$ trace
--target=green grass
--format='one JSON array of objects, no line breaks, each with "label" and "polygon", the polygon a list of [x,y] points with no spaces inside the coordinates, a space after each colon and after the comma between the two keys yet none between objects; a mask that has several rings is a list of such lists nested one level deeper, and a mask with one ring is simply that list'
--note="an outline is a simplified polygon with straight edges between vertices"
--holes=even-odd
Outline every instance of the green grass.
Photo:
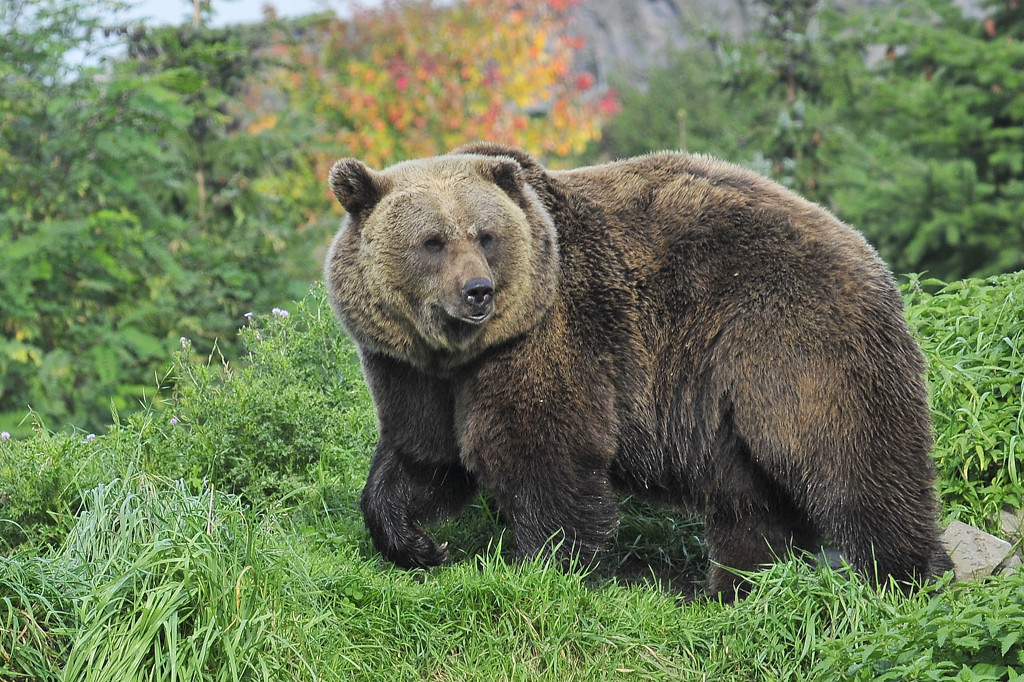
[{"label": "green grass", "polygon": [[1004,506],[1020,509],[1024,500],[1024,312],[1024,274],[1018,273],[981,280],[966,280],[945,284],[913,278],[905,289],[908,301],[908,317],[928,358],[936,436],[935,458],[940,472],[940,496],[951,512],[951,516],[996,532],[998,515]]},{"label": "green grass", "polygon": [[[102,436],[37,427],[34,437],[0,442],[0,680],[678,680],[939,680],[1016,680],[1023,674],[1024,574],[994,577],[981,584],[947,584],[909,596],[871,589],[856,577],[797,560],[754,575],[753,594],[733,607],[693,598],[708,564],[699,522],[632,500],[624,500],[621,530],[603,561],[588,573],[563,573],[542,562],[508,562],[503,524],[484,498],[433,532],[452,543],[454,563],[428,572],[399,570],[380,562],[364,531],[357,501],[375,439],[373,412],[352,346],[339,335],[319,287],[286,316],[260,316],[241,333],[250,350],[245,363],[227,368],[217,356],[197,357],[189,343],[177,354],[161,400],[115,424]],[[1021,314],[1024,274],[943,286],[913,279],[907,286],[908,313],[931,363],[941,494],[949,516],[987,524],[1002,505],[1020,503]]]}]

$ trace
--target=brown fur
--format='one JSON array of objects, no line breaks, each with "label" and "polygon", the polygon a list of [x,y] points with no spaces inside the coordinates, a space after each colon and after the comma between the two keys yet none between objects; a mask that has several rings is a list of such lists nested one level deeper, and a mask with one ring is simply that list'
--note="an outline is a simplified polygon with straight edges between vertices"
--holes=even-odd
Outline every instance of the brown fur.
[{"label": "brown fur", "polygon": [[[493,495],[513,530],[519,552],[594,555],[618,524],[613,488],[696,509],[705,517],[713,562],[710,590],[731,598],[743,584],[730,569],[753,570],[796,548],[816,551],[823,536],[831,536],[852,564],[873,578],[893,577],[905,584],[943,572],[950,564],[938,540],[923,359],[904,322],[901,299],[888,270],[860,234],[788,190],[743,169],[701,156],[661,153],[573,171],[549,172],[519,149],[478,143],[441,157],[405,162],[378,173],[349,158],[334,165],[329,183],[349,213],[324,266],[332,305],[358,346],[377,412],[380,436],[363,496],[363,512],[375,546],[389,559],[403,566],[431,566],[447,556],[420,526],[460,508],[481,484]],[[466,291],[478,281],[491,285],[492,300]]]}]

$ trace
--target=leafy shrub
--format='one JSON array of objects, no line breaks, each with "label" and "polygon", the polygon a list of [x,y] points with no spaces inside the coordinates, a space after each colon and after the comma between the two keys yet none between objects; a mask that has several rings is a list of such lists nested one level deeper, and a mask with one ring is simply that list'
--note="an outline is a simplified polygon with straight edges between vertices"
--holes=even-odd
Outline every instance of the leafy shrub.
[{"label": "leafy shrub", "polygon": [[50,545],[59,544],[63,534],[62,528],[78,509],[82,491],[105,480],[111,467],[110,452],[99,442],[80,432],[53,433],[39,426],[35,437],[28,439],[11,439],[0,442],[0,547],[10,549],[29,541]]},{"label": "leafy shrub", "polygon": [[1007,578],[982,584],[968,583],[951,585],[938,597],[910,602],[910,607],[898,605],[876,622],[878,626],[850,634],[828,650],[814,669],[815,676],[824,679],[834,676],[850,680],[950,680],[977,681],[1020,680],[1024,665],[1024,635],[1020,627],[1024,613],[1024,572]]},{"label": "leafy shrub", "polygon": [[912,277],[905,290],[908,301],[908,317],[929,360],[929,375],[936,436],[935,458],[938,465],[940,496],[954,517],[997,533],[999,513],[1005,505],[1019,510],[1024,498],[1024,307],[1024,272],[985,279],[970,279],[947,284]]},{"label": "leafy shrub", "polygon": [[247,350],[244,361],[230,365],[214,354],[201,357],[187,339],[174,355],[168,377],[173,384],[172,394],[121,420],[118,415],[106,434],[93,437],[78,431],[51,433],[40,426],[38,435],[28,439],[11,438],[0,443],[0,538],[11,548],[28,541],[58,543],[66,530],[65,520],[76,511],[82,492],[104,481],[141,471],[171,478],[182,477],[196,490],[205,484],[241,496],[246,503],[260,509],[286,498],[314,516],[339,507],[355,508],[375,437],[372,405],[362,380],[355,350],[336,324],[320,284],[289,313],[283,310],[265,315],[253,315],[240,335]]},{"label": "leafy shrub", "polygon": [[[318,219],[329,205],[322,182],[318,212],[277,199],[284,188],[256,182],[294,164],[298,147],[282,135],[241,131],[240,80],[259,68],[265,29],[153,29],[105,25],[125,4],[111,0],[5,0],[0,8],[0,164],[0,249],[4,254],[0,304],[0,425],[19,437],[30,434],[23,418],[31,409],[46,422],[102,432],[113,408],[124,415],[139,408],[177,338],[185,334],[207,353],[220,338],[225,356],[238,359],[234,341],[243,312],[299,297],[318,272],[313,253],[332,228]],[[128,44],[130,57],[98,54],[92,38],[104,34]]]},{"label": "leafy shrub", "polygon": [[342,476],[349,490],[359,489],[351,472],[352,448],[364,453],[373,446],[373,414],[354,349],[335,323],[323,286],[319,285],[291,312],[276,308],[270,315],[250,315],[250,324],[240,332],[246,350],[245,361],[237,366],[196,358],[187,339],[176,356],[172,376],[176,385],[167,423],[174,421],[166,448],[177,456],[181,473],[195,484],[203,480],[240,496],[257,507],[308,487],[311,481],[322,482]]}]

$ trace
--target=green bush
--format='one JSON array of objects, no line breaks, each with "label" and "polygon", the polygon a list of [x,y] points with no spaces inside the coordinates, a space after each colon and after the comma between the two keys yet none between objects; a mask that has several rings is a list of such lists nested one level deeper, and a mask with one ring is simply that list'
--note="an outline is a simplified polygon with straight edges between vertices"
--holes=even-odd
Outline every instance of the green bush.
[{"label": "green bush", "polygon": [[[110,0],[6,0],[0,4],[0,178],[0,251],[4,252],[0,300],[0,425],[17,436],[27,436],[30,409],[45,423],[67,425],[99,433],[108,425],[112,407],[123,415],[140,408],[178,338],[185,335],[206,353],[219,341],[226,357],[238,359],[234,341],[244,313],[298,297],[319,274],[313,253],[333,229],[326,195],[316,215],[279,195],[285,188],[260,183],[300,157],[293,140],[269,132],[250,134],[243,127],[242,80],[260,67],[267,29],[147,29],[118,22],[123,4]],[[99,35],[108,35],[106,53],[93,40]],[[126,50],[119,55],[110,43],[119,41]]]},{"label": "green bush", "polygon": [[375,438],[373,408],[361,376],[354,347],[339,330],[320,284],[292,310],[249,316],[240,336],[246,350],[244,361],[230,365],[215,353],[201,356],[187,339],[181,341],[166,379],[174,386],[169,397],[149,403],[145,410],[130,413],[124,422],[118,417],[105,435],[93,436],[76,431],[52,433],[40,427],[36,438],[13,438],[0,444],[0,536],[11,547],[31,539],[57,541],[63,534],[61,521],[72,514],[83,491],[110,478],[128,476],[137,471],[186,480],[195,490],[206,484],[239,497],[256,509],[287,499],[314,516],[338,506],[354,507]]},{"label": "green bush", "polygon": [[1024,501],[1024,302],[1024,272],[988,278],[945,283],[912,278],[905,288],[908,305],[908,317],[928,358],[932,408],[936,434],[935,459],[939,469],[939,494],[953,517],[998,533],[998,515],[1005,505],[1020,510]]},{"label": "green bush", "polygon": [[[352,344],[341,334],[327,301],[321,284],[291,311],[275,308],[270,315],[253,316],[240,335],[245,351],[244,362],[234,366],[209,358],[196,358],[190,342],[184,339],[172,372],[176,393],[166,411],[168,439],[167,450],[178,455],[181,468],[177,473],[196,484],[205,480],[258,506],[316,485],[320,495],[340,481],[348,491],[358,490],[358,477],[352,470],[353,454],[371,449],[374,437],[373,413]],[[365,475],[365,461],[359,475]]]},{"label": "green bush", "polygon": [[62,539],[63,531],[78,510],[83,492],[105,480],[116,467],[111,460],[116,455],[106,447],[103,440],[80,432],[51,432],[37,425],[36,436],[0,442],[0,553],[26,542],[55,545]]}]

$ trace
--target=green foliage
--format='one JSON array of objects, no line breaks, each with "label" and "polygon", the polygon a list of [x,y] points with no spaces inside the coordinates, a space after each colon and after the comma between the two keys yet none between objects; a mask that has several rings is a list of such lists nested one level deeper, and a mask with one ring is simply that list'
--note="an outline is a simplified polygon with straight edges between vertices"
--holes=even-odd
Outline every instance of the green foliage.
[{"label": "green foliage", "polygon": [[0,444],[0,547],[11,548],[28,541],[48,545],[58,544],[63,534],[63,524],[77,512],[81,493],[104,480],[112,465],[110,451],[102,447],[102,442],[79,432],[53,433],[39,426],[34,438],[11,440]]},{"label": "green foliage", "polygon": [[[190,341],[183,342],[184,348],[176,355],[173,418],[175,423],[168,433],[168,450],[179,453],[180,473],[195,483],[206,479],[258,506],[305,488],[313,480],[320,484],[310,493],[337,498],[341,484],[347,489],[345,504],[353,504],[352,491],[358,488],[358,478],[351,468],[351,451],[364,451],[373,445],[373,414],[353,346],[339,333],[321,284],[291,312],[276,308],[270,315],[255,316],[240,335],[247,350],[245,363],[236,368],[219,362],[197,362]],[[347,459],[337,462],[338,449]]]},{"label": "green foliage", "polygon": [[67,529],[63,522],[77,510],[84,492],[112,477],[126,477],[139,470],[166,477],[183,479],[196,489],[207,483],[236,495],[255,508],[265,508],[285,498],[312,518],[334,507],[357,507],[356,493],[366,474],[366,462],[353,455],[371,450],[374,438],[373,412],[352,345],[339,333],[321,284],[290,313],[280,309],[268,315],[253,315],[241,335],[248,350],[241,365],[230,365],[216,354],[200,355],[190,341],[182,340],[167,378],[174,386],[170,399],[152,403],[122,420],[118,417],[103,437],[74,432],[51,433],[39,426],[37,437],[0,442],[0,537],[9,548],[28,542],[58,543]]},{"label": "green foliage", "polygon": [[231,680],[246,678],[270,679],[305,673],[284,636],[289,623],[272,623],[274,596],[268,588],[268,581],[281,576],[288,548],[269,544],[265,526],[252,525],[236,499],[206,488],[193,495],[181,484],[140,475],[96,487],[85,496],[82,512],[60,550],[50,557],[0,559],[0,592],[11,595],[0,606],[0,622],[7,637],[0,641],[0,674],[6,679],[126,680],[140,678],[178,680],[198,679]]},{"label": "green foliage", "polygon": [[1001,25],[992,23],[990,36],[982,20],[961,18],[960,9],[948,2],[932,2],[923,7],[910,5],[904,16],[877,24],[876,42],[891,45],[890,57],[859,79],[844,120],[849,136],[829,152],[829,162],[837,165],[833,196],[839,211],[875,239],[881,251],[897,271],[926,271],[947,279],[1017,270],[1024,265],[1024,151],[1024,42],[1003,34]]},{"label": "green foliage", "polygon": [[695,49],[671,55],[668,68],[651,71],[646,87],[642,89],[624,80],[612,78],[622,106],[621,112],[608,123],[596,148],[602,155],[613,158],[623,158],[663,149],[681,149],[714,155],[723,158],[742,158],[757,117],[751,110],[757,109],[749,102],[739,105],[734,96],[723,87],[714,56],[708,51]]},{"label": "green foliage", "polygon": [[[86,3],[17,0],[0,6],[0,51],[13,57],[0,64],[0,241],[6,276],[0,281],[0,323],[5,333],[0,343],[0,418],[5,426],[21,422],[30,404],[42,418],[94,426],[102,414],[109,418],[111,403],[124,408],[149,379],[138,371],[166,354],[158,329],[150,325],[158,310],[136,303],[152,299],[157,287],[170,268],[169,258],[143,232],[139,213],[121,198],[117,185],[106,180],[134,156],[148,159],[156,144],[152,138],[142,140],[118,122],[122,114],[152,120],[133,103],[135,96],[166,94],[160,83],[130,87],[122,81],[103,88],[87,77],[95,72],[84,67],[80,79],[70,67],[74,51],[88,48],[90,37],[102,27]],[[172,108],[161,113],[168,128],[180,122]],[[112,3],[100,3],[99,9],[109,9]],[[156,303],[170,305],[165,297]]]},{"label": "green foliage", "polygon": [[[227,357],[238,357],[231,343],[244,312],[297,298],[318,272],[312,256],[298,259],[287,250],[299,247],[306,254],[330,232],[325,224],[299,234],[297,227],[311,224],[308,214],[276,208],[275,197],[256,190],[256,180],[291,162],[293,148],[281,137],[233,132],[242,106],[236,102],[241,78],[258,64],[255,32],[197,29],[147,29],[125,25],[104,25],[96,17],[105,11],[117,18],[118,3],[75,0],[13,0],[0,5],[0,174],[0,248],[5,256],[0,288],[0,425],[19,436],[27,435],[29,407],[45,422],[100,431],[112,410],[136,410],[179,336],[187,336],[208,352],[219,337]],[[129,57],[116,59],[93,48],[102,32],[129,43]]]},{"label": "green foliage", "polygon": [[847,639],[847,647],[829,647],[829,655],[814,668],[823,678],[838,671],[846,671],[842,678],[853,680],[952,680],[975,681],[1020,680],[1024,671],[1024,649],[1020,624],[1024,611],[1024,572],[1008,578],[983,584],[953,584],[939,597],[917,603],[913,609],[895,609],[870,633],[858,633]]},{"label": "green foliage", "polygon": [[935,458],[939,468],[940,496],[954,515],[964,521],[997,532],[999,513],[1005,505],[1018,510],[1024,502],[1024,357],[1024,273],[979,280],[965,280],[944,285],[940,282],[912,278],[905,289],[908,300],[908,317],[929,360],[933,415],[936,429]]},{"label": "green foliage", "polygon": [[[849,30],[857,15],[840,15],[830,10],[826,3],[764,0],[762,27],[745,42],[734,43],[712,34],[705,43],[673,56],[664,68],[654,68],[643,86],[620,84],[623,113],[609,124],[599,151],[617,156],[678,147],[683,136],[687,151],[706,153],[750,165],[813,198],[819,198],[821,162],[817,158],[822,141],[822,131],[833,123],[827,103],[837,99],[847,100],[849,74],[863,72],[862,54],[865,34]],[[628,148],[620,144],[623,139],[630,141]]]},{"label": "green foliage", "polygon": [[84,509],[59,554],[84,587],[88,598],[78,600],[77,625],[63,673],[70,680],[129,680],[144,669],[156,679],[215,679],[234,680],[253,675],[265,677],[287,665],[288,659],[279,631],[272,627],[264,599],[267,561],[276,553],[260,541],[258,530],[251,528],[237,500],[208,489],[192,495],[183,485],[143,478],[126,482],[119,480],[97,487],[87,495]]},{"label": "green foliage", "polygon": [[75,596],[83,591],[81,581],[61,562],[27,552],[9,557],[0,557],[0,672],[5,679],[20,680],[55,681],[61,679],[60,671],[69,653],[71,635],[75,627]]}]

